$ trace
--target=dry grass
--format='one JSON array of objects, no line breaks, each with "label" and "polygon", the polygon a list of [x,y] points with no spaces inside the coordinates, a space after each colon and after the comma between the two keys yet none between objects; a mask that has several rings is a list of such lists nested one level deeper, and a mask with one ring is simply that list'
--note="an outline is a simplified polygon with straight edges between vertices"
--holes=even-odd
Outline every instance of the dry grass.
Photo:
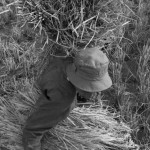
[{"label": "dry grass", "polygon": [[[48,63],[50,55],[57,55],[61,53],[64,56],[71,55],[79,48],[83,48],[98,45],[102,50],[106,52],[111,60],[110,71],[113,81],[113,87],[102,93],[105,99],[110,100],[110,103],[118,104],[118,116],[122,123],[115,121],[116,113],[111,113],[106,109],[92,107],[90,108],[77,108],[73,110],[68,119],[58,125],[57,127],[46,134],[43,140],[43,147],[50,147],[50,149],[76,149],[102,150],[109,149],[116,149],[120,150],[136,148],[132,140],[140,145],[140,149],[148,150],[150,146],[150,141],[149,137],[150,133],[149,100],[149,68],[149,62],[150,44],[149,46],[150,30],[149,1],[143,0],[131,1],[125,0],[96,0],[89,5],[90,1],[67,1],[57,0],[53,1],[39,0],[34,1],[30,0],[4,0],[0,2],[0,95],[0,138],[1,136],[0,146],[6,147],[10,150],[22,150],[21,141],[22,129],[26,119],[33,111],[35,102],[38,98],[39,92],[36,87],[35,82],[44,68]],[[48,7],[45,6],[49,3]]]},{"label": "dry grass", "polygon": [[[135,145],[131,138],[131,129],[126,125],[122,122],[117,122],[114,118],[118,117],[114,114],[108,112],[107,109],[103,109],[98,106],[91,106],[86,108],[85,107],[81,108],[78,107],[74,109],[70,115],[67,119],[56,126],[56,128],[50,131],[45,136],[43,140],[43,149],[46,148],[54,150],[80,150],[85,149],[102,150],[109,149],[114,150],[137,149],[139,146]],[[34,108],[35,99],[37,99],[38,95],[37,91],[31,87],[30,88],[26,81],[26,85],[25,85],[27,93],[18,91],[18,94],[14,95],[16,96],[10,100],[10,96],[9,99],[1,97],[0,105],[1,105],[0,109],[1,115],[0,121],[1,133],[1,146],[6,147],[11,150],[23,150],[21,141],[22,133],[22,129],[26,120],[28,116]],[[30,92],[30,97],[29,95]]]},{"label": "dry grass", "polygon": [[115,101],[114,103],[118,103],[118,107],[122,118],[133,130],[132,134],[134,139],[141,147],[141,149],[149,149],[150,145],[150,131],[149,127],[150,123],[149,118],[150,107],[149,96],[149,69],[149,49],[150,43],[149,45],[150,33],[150,19],[149,12],[148,8],[150,4],[149,1],[138,0],[140,1],[136,1],[132,7],[135,13],[138,17],[136,21],[131,21],[129,25],[125,31],[124,38],[122,41],[120,46],[114,55],[112,55],[112,62],[111,66],[114,83],[113,88],[111,95]]},{"label": "dry grass", "polygon": [[[39,0],[35,1],[29,0],[24,0],[23,3],[23,8],[19,11],[18,15],[23,17],[24,21],[28,22],[33,24],[33,29],[40,33],[44,32],[47,38],[46,43],[51,42],[55,44],[55,46],[61,46],[62,51],[63,51],[68,55],[80,48],[91,47],[97,45],[102,48],[106,43],[110,44],[117,41],[122,39],[123,32],[124,27],[129,23],[130,17],[133,12],[128,6],[129,2],[127,1],[113,0],[107,0],[105,1],[101,0],[89,1],[91,0],[83,1],[78,0],[72,1],[65,1],[61,0],[49,1],[45,0],[43,1]],[[57,55],[56,49],[52,54]]]}]

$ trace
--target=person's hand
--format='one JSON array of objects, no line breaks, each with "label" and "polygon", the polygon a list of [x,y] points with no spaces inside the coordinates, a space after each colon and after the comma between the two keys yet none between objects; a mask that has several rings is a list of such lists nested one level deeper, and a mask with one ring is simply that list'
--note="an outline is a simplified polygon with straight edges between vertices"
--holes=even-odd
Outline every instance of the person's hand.
[{"label": "person's hand", "polygon": [[86,101],[95,102],[100,94],[100,92],[90,92],[84,91],[80,89],[77,88],[78,95],[77,96],[79,101],[88,102]]},{"label": "person's hand", "polygon": [[81,99],[86,99],[87,100],[91,98],[89,97],[91,97],[93,93],[91,92],[84,91],[80,89],[77,88],[78,95],[80,98]]}]

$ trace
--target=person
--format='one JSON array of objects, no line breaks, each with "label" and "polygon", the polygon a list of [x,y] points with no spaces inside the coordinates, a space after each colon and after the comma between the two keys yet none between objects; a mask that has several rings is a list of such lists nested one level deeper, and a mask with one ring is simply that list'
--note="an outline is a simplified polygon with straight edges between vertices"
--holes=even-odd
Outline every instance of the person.
[{"label": "person", "polygon": [[62,120],[66,119],[72,109],[73,104],[75,99],[76,91],[77,91],[86,98],[90,97],[92,93],[102,91],[110,87],[112,83],[111,79],[108,73],[108,67],[109,61],[107,57],[97,46],[93,48],[88,48],[80,50],[75,56],[74,59],[68,58],[63,59],[59,58],[53,58],[49,65],[42,74],[38,82],[38,86],[39,86],[41,90],[41,94],[36,104],[37,109],[31,115],[27,120],[25,126],[23,130],[23,144],[24,150],[41,150],[41,140],[44,134],[49,130],[57,125]]}]

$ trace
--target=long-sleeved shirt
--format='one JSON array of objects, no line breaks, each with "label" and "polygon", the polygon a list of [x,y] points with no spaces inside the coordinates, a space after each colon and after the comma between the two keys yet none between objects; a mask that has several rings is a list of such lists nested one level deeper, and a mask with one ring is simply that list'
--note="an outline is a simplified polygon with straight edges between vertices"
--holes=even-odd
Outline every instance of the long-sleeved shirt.
[{"label": "long-sleeved shirt", "polygon": [[76,90],[73,84],[67,80],[66,68],[68,64],[73,62],[73,59],[69,57],[70,58],[53,58],[50,62],[49,66],[45,69],[40,78],[38,82],[38,84],[42,92],[46,97],[47,98],[56,99],[59,101],[68,101],[72,102],[73,98],[74,99],[76,92]]},{"label": "long-sleeved shirt", "polygon": [[69,114],[73,106],[74,100],[76,92],[76,88],[67,79],[66,70],[66,66],[70,63],[72,63],[72,59],[68,58],[64,59],[53,58],[51,62],[42,74],[39,80],[37,81],[40,88],[42,92],[36,104],[35,104],[37,107],[36,111],[32,113],[30,117],[27,119],[25,127],[23,131],[23,144],[24,150],[41,150],[41,140],[45,132],[46,132],[50,129],[55,126],[61,121],[65,119]]}]

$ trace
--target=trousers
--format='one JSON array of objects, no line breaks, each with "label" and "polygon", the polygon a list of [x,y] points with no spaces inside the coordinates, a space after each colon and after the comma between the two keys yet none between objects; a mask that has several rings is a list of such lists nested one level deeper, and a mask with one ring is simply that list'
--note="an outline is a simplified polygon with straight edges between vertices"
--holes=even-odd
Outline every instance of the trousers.
[{"label": "trousers", "polygon": [[55,99],[54,101],[49,100],[43,95],[41,95],[35,106],[38,108],[32,113],[28,119],[27,118],[26,124],[23,130],[23,137],[22,139],[24,150],[41,150],[41,140],[44,134],[49,130],[55,126],[61,121],[65,119],[66,119],[70,112],[74,107],[75,106],[75,102],[74,99],[73,99],[69,101],[63,101],[63,103],[58,101],[56,103]]}]

